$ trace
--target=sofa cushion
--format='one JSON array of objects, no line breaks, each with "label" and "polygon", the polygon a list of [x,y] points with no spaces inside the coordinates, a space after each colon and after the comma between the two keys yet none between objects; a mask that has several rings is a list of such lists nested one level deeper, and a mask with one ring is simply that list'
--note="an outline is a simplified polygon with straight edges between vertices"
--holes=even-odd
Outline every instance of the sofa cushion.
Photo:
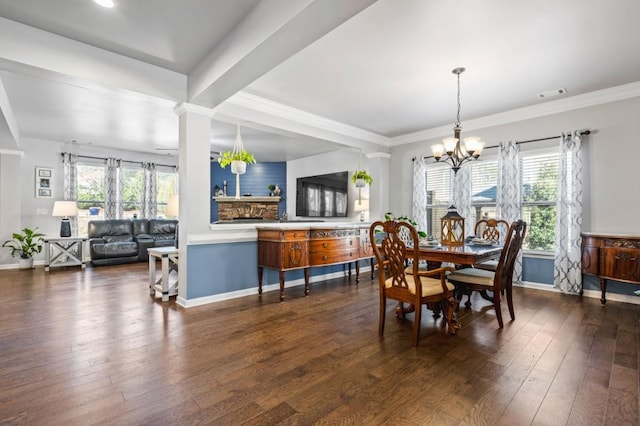
[{"label": "sofa cushion", "polygon": [[111,258],[135,256],[138,256],[138,243],[131,241],[125,241],[121,242],[99,243],[92,244],[91,249],[91,253],[92,257],[103,258]]},{"label": "sofa cushion", "polygon": [[132,222],[133,229],[133,233],[134,235],[145,234],[149,234],[149,220],[147,219],[133,219]]},{"label": "sofa cushion", "polygon": [[105,242],[105,243],[126,242],[132,242],[133,240],[133,236],[131,235],[106,235],[102,237]]},{"label": "sofa cushion", "polygon": [[127,219],[114,219],[110,220],[101,220],[89,221],[88,226],[88,238],[99,238],[107,235],[111,236],[128,235],[133,235],[132,228],[132,221]]},{"label": "sofa cushion", "polygon": [[154,236],[163,234],[167,235],[169,234],[173,235],[175,233],[175,229],[177,222],[176,220],[158,219],[149,219],[149,231],[148,233]]}]

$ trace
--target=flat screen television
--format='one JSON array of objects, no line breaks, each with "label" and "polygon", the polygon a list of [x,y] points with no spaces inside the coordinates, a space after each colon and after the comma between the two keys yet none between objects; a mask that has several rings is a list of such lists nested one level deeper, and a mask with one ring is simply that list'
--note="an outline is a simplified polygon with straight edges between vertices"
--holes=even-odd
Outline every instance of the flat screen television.
[{"label": "flat screen television", "polygon": [[348,205],[348,171],[320,175],[297,178],[296,187],[296,216],[303,217],[346,217]]}]

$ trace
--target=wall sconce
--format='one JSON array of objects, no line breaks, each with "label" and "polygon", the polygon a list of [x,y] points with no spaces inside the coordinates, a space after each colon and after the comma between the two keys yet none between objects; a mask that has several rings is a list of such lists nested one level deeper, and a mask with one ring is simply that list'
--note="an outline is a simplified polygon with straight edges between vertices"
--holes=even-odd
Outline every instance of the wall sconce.
[{"label": "wall sconce", "polygon": [[55,201],[53,207],[52,216],[57,217],[63,217],[61,224],[60,233],[60,237],[71,237],[71,228],[69,218],[69,216],[76,216],[77,212],[77,206],[76,201]]},{"label": "wall sconce", "polygon": [[441,244],[452,246],[460,246],[464,245],[465,232],[464,227],[464,218],[460,216],[453,205],[451,205],[448,210],[447,214],[441,218]]}]

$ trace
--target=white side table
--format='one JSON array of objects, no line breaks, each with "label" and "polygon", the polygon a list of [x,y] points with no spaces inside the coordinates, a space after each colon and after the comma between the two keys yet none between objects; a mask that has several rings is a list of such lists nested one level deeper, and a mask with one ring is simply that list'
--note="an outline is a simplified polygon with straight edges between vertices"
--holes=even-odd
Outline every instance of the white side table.
[{"label": "white side table", "polygon": [[83,256],[83,247],[87,237],[44,237],[45,261],[45,271],[48,271],[52,267],[71,266],[80,265],[83,270],[86,266]]},{"label": "white side table", "polygon": [[[178,282],[176,278],[171,284],[169,274],[172,269],[177,269],[178,265],[178,249],[175,247],[148,248],[149,260],[149,287],[151,296],[155,296],[155,291],[160,291],[162,295],[162,301],[165,302],[169,300],[169,296],[177,295],[178,291]],[[161,278],[156,278],[156,263],[157,259],[161,259]]]}]

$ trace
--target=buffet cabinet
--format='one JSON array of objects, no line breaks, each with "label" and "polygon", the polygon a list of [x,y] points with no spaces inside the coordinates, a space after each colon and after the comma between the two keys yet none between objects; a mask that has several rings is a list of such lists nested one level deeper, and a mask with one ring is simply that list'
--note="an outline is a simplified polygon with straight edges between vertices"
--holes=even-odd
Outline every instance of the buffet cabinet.
[{"label": "buffet cabinet", "polygon": [[324,266],[349,263],[349,277],[351,277],[351,265],[354,261],[356,265],[356,282],[359,282],[359,260],[366,259],[372,259],[374,255],[369,239],[369,226],[365,224],[349,226],[307,226],[294,229],[290,227],[282,228],[275,226],[257,227],[258,239],[258,273],[259,293],[262,294],[262,284],[264,268],[279,270],[280,300],[284,300],[285,271],[304,269],[305,295],[309,294],[310,267]]},{"label": "buffet cabinet", "polygon": [[607,235],[588,233],[582,233],[582,273],[596,276],[600,278],[601,298],[601,303],[606,304],[606,288],[608,279],[629,283],[640,284],[640,237]]}]

